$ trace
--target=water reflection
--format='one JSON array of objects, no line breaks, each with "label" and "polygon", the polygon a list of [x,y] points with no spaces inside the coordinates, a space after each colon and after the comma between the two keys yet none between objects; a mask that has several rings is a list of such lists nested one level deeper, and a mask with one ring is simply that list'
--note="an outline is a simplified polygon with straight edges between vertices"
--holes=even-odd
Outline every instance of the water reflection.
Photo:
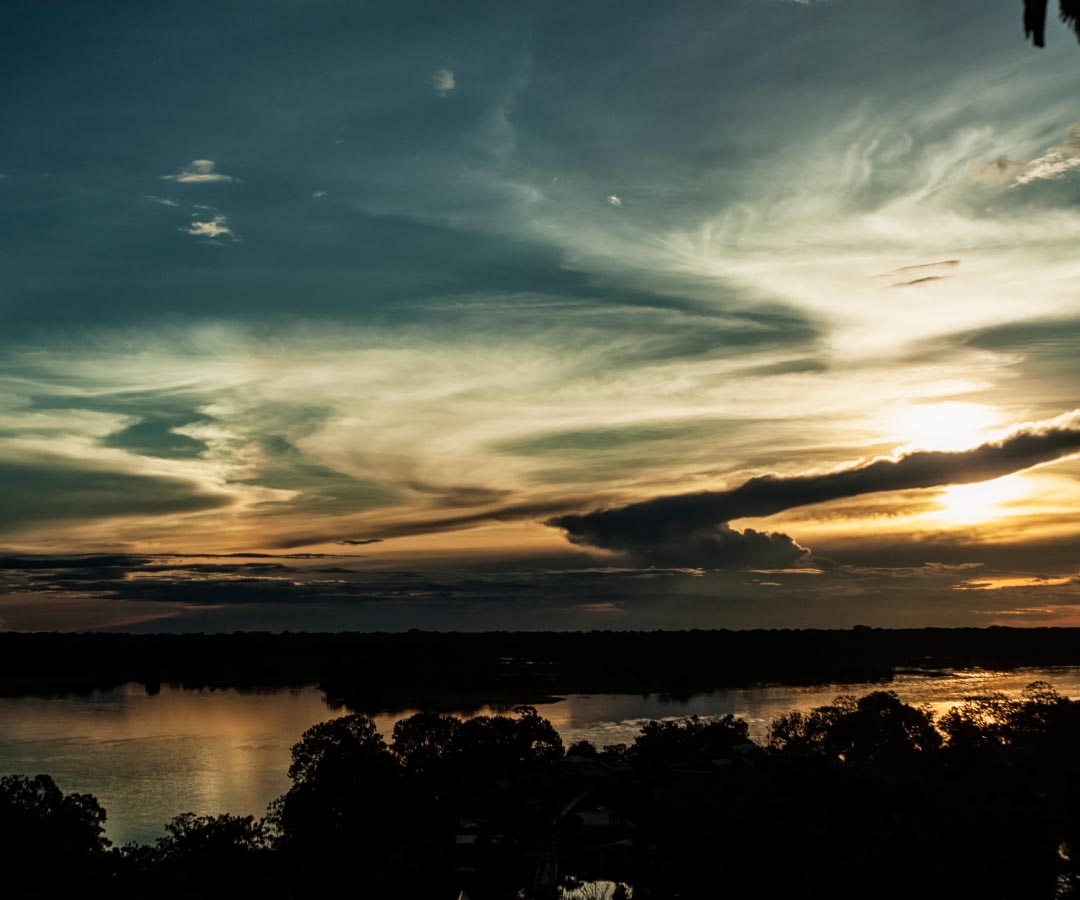
[{"label": "water reflection", "polygon": [[839,694],[863,695],[872,691],[886,689],[896,691],[906,703],[929,704],[938,715],[967,698],[997,692],[1016,697],[1032,680],[1050,681],[1059,692],[1071,698],[1080,698],[1080,667],[1020,669],[1009,672],[970,670],[942,673],[938,678],[915,673],[898,675],[888,684],[869,683],[813,686],[767,685],[720,691],[687,699],[666,698],[659,695],[573,695],[556,704],[539,707],[541,714],[551,720],[567,743],[584,739],[598,746],[611,743],[631,743],[643,723],[651,719],[679,719],[691,715],[706,717],[731,713],[746,720],[753,740],[763,744],[767,739],[769,724],[778,716],[796,709],[804,711],[830,702]]},{"label": "water reflection", "polygon": [[[313,687],[264,691],[213,690],[191,691],[165,686],[153,695],[137,684],[85,696],[56,698],[0,698],[0,773],[51,774],[63,790],[94,793],[108,811],[108,834],[114,842],[149,841],[161,833],[162,823],[181,812],[263,814],[268,803],[286,790],[290,748],[307,727],[345,712],[328,707],[321,692]],[[567,744],[584,738],[598,745],[631,742],[645,720],[734,714],[749,721],[752,739],[764,742],[771,719],[793,709],[808,709],[831,701],[838,693],[863,694],[883,686],[872,684],[797,687],[781,685],[719,691],[686,699],[630,695],[574,695],[538,708],[556,726]],[[998,691],[1015,697],[1032,680],[1047,680],[1068,697],[1080,698],[1080,667],[998,672],[971,670],[936,677],[902,674],[887,686],[909,703],[929,703],[939,714],[966,697]],[[408,710],[375,717],[380,731],[389,736],[395,721],[413,712]],[[504,710],[485,708],[487,714]]]},{"label": "water reflection", "polygon": [[290,747],[307,727],[341,713],[328,708],[319,690],[308,688],[255,692],[230,690],[188,691],[167,687],[151,696],[138,684],[84,696],[57,698],[0,698],[0,773],[51,774],[63,790],[94,793],[108,812],[108,834],[116,842],[152,840],[166,820],[183,811],[262,813],[267,803],[286,789]]}]

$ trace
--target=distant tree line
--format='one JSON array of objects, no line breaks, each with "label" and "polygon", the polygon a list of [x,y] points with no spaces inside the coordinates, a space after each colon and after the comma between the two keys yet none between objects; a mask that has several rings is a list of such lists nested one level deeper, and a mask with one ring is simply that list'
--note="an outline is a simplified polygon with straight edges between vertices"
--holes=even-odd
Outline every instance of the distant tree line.
[{"label": "distant tree line", "polygon": [[1037,681],[1015,699],[992,695],[968,700],[940,717],[884,690],[776,718],[763,745],[750,741],[747,722],[733,717],[647,722],[632,744],[597,748],[583,741],[565,750],[556,730],[531,707],[519,707],[510,715],[463,718],[426,711],[401,720],[387,743],[366,714],[352,714],[313,726],[293,748],[289,791],[272,804],[265,818],[185,814],[172,820],[155,844],[112,847],[104,834],[105,812],[89,794],[63,794],[47,775],[0,778],[0,886],[5,897],[320,898],[340,896],[488,900],[595,896],[607,898],[991,898],[1025,900],[1077,897],[1080,890],[1080,706]]},{"label": "distant tree line", "polygon": [[1034,628],[879,629],[860,628],[840,630],[743,630],[439,633],[257,633],[168,635],[0,633],[0,694],[51,693],[93,690],[135,681],[153,691],[163,684],[232,687],[318,684],[335,703],[366,712],[419,708],[475,709],[488,704],[538,703],[548,697],[568,693],[662,693],[679,696],[726,687],[772,681],[791,684],[888,682],[898,667],[943,668],[1080,665],[1080,629]]}]

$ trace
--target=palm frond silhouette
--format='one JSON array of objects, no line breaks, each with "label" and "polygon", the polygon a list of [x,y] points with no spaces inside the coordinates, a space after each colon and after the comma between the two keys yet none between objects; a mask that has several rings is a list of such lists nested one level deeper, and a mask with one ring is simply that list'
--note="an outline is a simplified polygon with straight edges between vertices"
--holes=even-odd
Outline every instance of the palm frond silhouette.
[{"label": "palm frond silhouette", "polygon": [[[1024,0],[1024,21],[1025,37],[1031,39],[1036,47],[1045,47],[1045,31],[1048,0]],[[1059,0],[1059,17],[1062,22],[1069,26],[1080,41],[1080,0]]]}]

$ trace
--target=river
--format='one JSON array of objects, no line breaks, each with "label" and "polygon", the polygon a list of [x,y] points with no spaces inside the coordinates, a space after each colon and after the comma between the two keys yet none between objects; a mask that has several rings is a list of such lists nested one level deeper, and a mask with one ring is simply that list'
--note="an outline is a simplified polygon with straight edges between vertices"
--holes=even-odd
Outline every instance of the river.
[{"label": "river", "polygon": [[[63,697],[0,697],[0,775],[50,773],[64,791],[92,792],[108,811],[107,833],[115,843],[149,842],[163,833],[162,824],[180,812],[263,814],[269,802],[287,790],[290,749],[307,727],[345,712],[329,708],[320,690],[312,687],[258,691],[226,689],[196,691],[167,686],[152,694],[136,683],[113,689]],[[1080,699],[1080,667],[1007,671],[963,670],[936,677],[901,673],[889,685],[867,684],[809,686],[767,685],[719,691],[686,699],[669,699],[654,695],[574,695],[537,707],[557,728],[567,744],[585,738],[597,745],[631,741],[645,720],[735,714],[748,720],[754,740],[764,741],[772,718],[794,709],[806,709],[828,702],[839,693],[859,695],[886,687],[908,702],[929,704],[938,714],[966,697],[997,691],[1014,697],[1031,681],[1046,680],[1067,696]],[[388,736],[395,721],[411,711],[375,717],[381,731]]]}]

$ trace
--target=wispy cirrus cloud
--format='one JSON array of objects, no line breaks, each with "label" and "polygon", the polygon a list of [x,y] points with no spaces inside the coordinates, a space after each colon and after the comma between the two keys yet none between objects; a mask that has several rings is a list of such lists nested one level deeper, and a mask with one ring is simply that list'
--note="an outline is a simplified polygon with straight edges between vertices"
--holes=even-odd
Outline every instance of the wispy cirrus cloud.
[{"label": "wispy cirrus cloud", "polygon": [[[248,550],[386,538],[362,551],[376,566],[393,557],[414,568],[497,558],[587,559],[595,545],[573,546],[541,520],[695,493],[722,494],[767,472],[778,481],[852,468],[852,460],[898,459],[898,448],[976,448],[1001,423],[1042,420],[1077,404],[1075,342],[1060,324],[1075,317],[1080,234],[1068,123],[1077,119],[1063,40],[1036,55],[1016,35],[1015,11],[969,0],[868,0],[843,5],[680,0],[647,6],[613,24],[608,9],[566,2],[462,9],[454,22],[395,7],[373,24],[362,5],[336,8],[333,28],[283,0],[267,0],[265,43],[232,19],[215,23],[221,66],[190,66],[206,49],[202,24],[180,30],[164,5],[140,7],[139,29],[177,50],[143,67],[125,15],[94,44],[68,47],[46,79],[20,81],[5,108],[18,138],[5,157],[4,199],[16,212],[0,246],[9,280],[0,345],[0,457],[41,460],[18,487],[51,517],[0,522],[16,549]],[[930,540],[924,518],[949,491],[913,487],[779,512],[769,522],[718,520],[682,539],[685,559],[759,560],[759,568],[807,567],[805,546],[839,561],[951,560],[1034,559],[1035,526],[1055,529],[1055,561],[1073,554],[1075,463],[1021,478],[992,535],[953,492],[953,517]],[[731,598],[728,624],[774,623],[736,566],[656,594],[644,624],[719,622],[718,597]],[[32,69],[37,36],[56,24],[30,5],[0,38],[5,53]],[[51,483],[72,484],[74,463],[117,476],[114,505],[104,475],[81,479],[106,518],[78,503],[64,520]],[[111,75],[99,59],[146,74],[125,92],[54,89]],[[856,588],[831,570],[815,609],[839,609]],[[906,609],[912,574],[881,602]],[[164,192],[179,205],[174,211],[134,196]],[[1000,597],[946,591],[954,605]],[[679,619],[680,591],[701,591]],[[289,40],[298,15],[311,42]],[[1014,326],[1043,321],[1040,339]],[[1029,165],[1032,183],[1006,189]],[[114,130],[118,114],[145,127]]]},{"label": "wispy cirrus cloud", "polygon": [[1080,168],[1080,123],[1070,126],[1068,138],[1064,143],[1048,150],[1045,154],[1030,161],[1015,175],[1014,185],[1019,186],[1039,181],[1048,181],[1057,180]]},{"label": "wispy cirrus cloud", "polygon": [[1009,183],[1011,188],[1015,188],[1039,182],[1060,180],[1080,168],[1080,122],[1069,126],[1067,139],[1062,144],[1052,147],[1042,154],[1026,162],[1006,155],[1001,155],[991,160],[973,163],[970,170],[972,179],[978,182],[994,185]]}]

